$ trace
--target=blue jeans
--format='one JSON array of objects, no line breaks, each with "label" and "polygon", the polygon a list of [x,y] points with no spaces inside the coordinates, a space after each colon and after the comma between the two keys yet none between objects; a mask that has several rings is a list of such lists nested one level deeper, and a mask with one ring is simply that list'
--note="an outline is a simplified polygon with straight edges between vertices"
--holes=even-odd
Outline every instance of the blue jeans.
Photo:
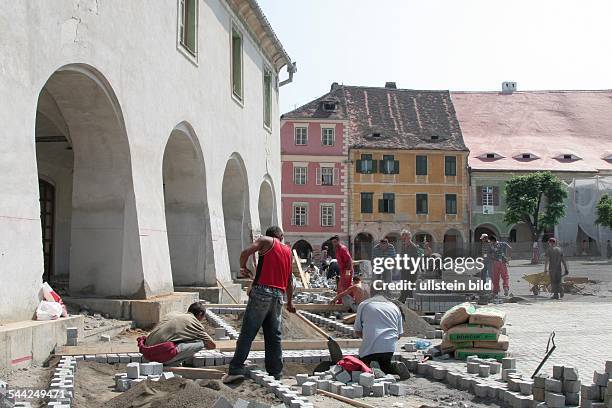
[{"label": "blue jeans", "polygon": [[265,344],[265,367],[269,375],[276,376],[281,375],[283,367],[281,341],[281,328],[283,297],[282,291],[272,288],[254,285],[249,294],[249,300],[243,317],[241,331],[237,341],[234,355],[229,367],[229,375],[245,375],[244,364],[250,351],[252,343],[260,328],[263,328]]}]

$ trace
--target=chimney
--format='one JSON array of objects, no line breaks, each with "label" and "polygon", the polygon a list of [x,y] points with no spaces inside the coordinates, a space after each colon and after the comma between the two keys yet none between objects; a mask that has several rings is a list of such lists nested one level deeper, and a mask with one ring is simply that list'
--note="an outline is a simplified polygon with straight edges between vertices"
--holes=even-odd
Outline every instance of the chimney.
[{"label": "chimney", "polygon": [[339,88],[339,84],[337,82],[333,82],[331,85],[330,92],[335,90]]},{"label": "chimney", "polygon": [[386,82],[385,84],[385,88],[392,89],[397,89],[396,82]]},{"label": "chimney", "polygon": [[506,94],[510,94],[517,90],[517,83],[512,81],[506,81],[502,82],[502,93]]}]

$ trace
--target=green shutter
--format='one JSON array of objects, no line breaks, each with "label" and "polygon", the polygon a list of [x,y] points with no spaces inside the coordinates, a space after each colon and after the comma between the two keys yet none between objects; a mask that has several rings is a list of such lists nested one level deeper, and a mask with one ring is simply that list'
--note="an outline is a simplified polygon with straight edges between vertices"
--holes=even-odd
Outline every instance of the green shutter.
[{"label": "green shutter", "polygon": [[355,167],[356,173],[362,173],[362,160],[360,159],[359,158],[356,162],[356,169]]},{"label": "green shutter", "polygon": [[197,0],[186,0],[186,7],[187,5],[186,14],[187,35],[186,42],[186,47],[195,55],[197,51],[196,49],[197,29],[197,16],[198,12],[197,7]]},{"label": "green shutter", "polygon": [[394,174],[399,174],[400,169],[399,165],[399,161],[397,160],[395,160],[394,163]]},{"label": "green shutter", "polygon": [[389,201],[389,213],[395,213],[394,205],[395,201],[395,199],[394,194],[390,196]]},{"label": "green shutter", "polygon": [[372,160],[372,169],[370,173],[377,173],[377,160]]},{"label": "green shutter", "polygon": [[[242,82],[241,84],[242,76],[242,43],[241,38],[239,33],[232,29],[232,88],[233,92],[238,98],[242,99]],[[265,89],[264,92],[265,95]]]},{"label": "green shutter", "polygon": [[386,170],[385,164],[385,160],[379,160],[378,163],[379,161],[380,172],[383,174],[388,174]]},{"label": "green shutter", "polygon": [[383,212],[384,202],[384,200],[383,199],[379,199],[378,202],[378,212]]}]

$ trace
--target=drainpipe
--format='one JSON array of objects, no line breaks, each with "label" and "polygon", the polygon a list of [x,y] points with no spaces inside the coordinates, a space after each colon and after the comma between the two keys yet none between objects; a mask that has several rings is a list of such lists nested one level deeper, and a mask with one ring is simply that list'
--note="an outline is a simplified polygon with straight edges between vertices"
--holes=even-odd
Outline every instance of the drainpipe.
[{"label": "drainpipe", "polygon": [[279,83],[279,87],[281,87],[292,82],[293,80],[293,74],[297,72],[297,66],[296,62],[292,62],[287,65],[287,71],[289,75],[288,79],[285,80]]}]

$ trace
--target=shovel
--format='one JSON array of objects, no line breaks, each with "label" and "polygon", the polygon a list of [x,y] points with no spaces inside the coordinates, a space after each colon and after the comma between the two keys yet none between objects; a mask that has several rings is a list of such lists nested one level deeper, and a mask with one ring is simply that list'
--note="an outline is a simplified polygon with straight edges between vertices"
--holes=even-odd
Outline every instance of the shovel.
[{"label": "shovel", "polygon": [[[295,314],[319,334],[327,339],[327,344],[329,352],[331,359],[331,365],[334,365],[343,358],[343,354],[341,349],[339,345],[329,334],[306,318],[299,311]],[[326,363],[325,361],[321,364]]]}]

